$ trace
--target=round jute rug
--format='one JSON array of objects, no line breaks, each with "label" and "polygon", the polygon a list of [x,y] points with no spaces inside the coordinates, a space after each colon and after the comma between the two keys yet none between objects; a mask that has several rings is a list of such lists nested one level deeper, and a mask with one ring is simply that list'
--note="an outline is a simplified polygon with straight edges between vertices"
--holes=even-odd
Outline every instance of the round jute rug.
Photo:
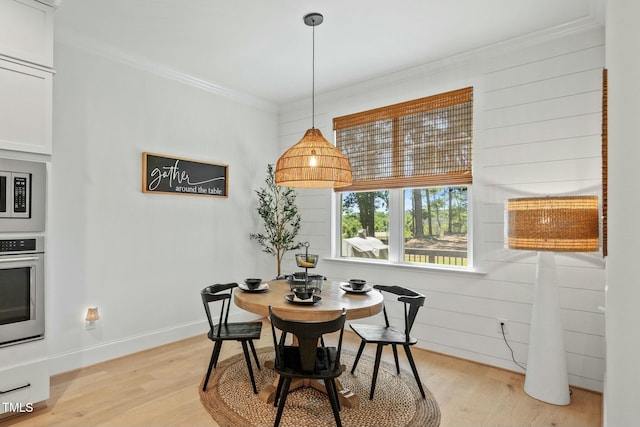
[{"label": "round jute rug", "polygon": [[[374,361],[363,354],[354,375],[349,372],[356,354],[343,349],[341,362],[348,367],[339,378],[344,388],[349,389],[360,397],[360,403],[354,408],[342,407],[340,413],[342,425],[346,427],[399,427],[406,426],[437,427],[440,423],[440,410],[431,392],[425,387],[426,399],[422,399],[411,372],[402,370],[398,376],[394,365],[382,362],[379,371],[374,400],[368,400]],[[245,361],[241,353],[218,363],[210,378],[207,391],[202,392],[202,382],[199,386],[201,401],[216,422],[222,426],[243,426],[268,427],[273,426],[277,408],[262,401],[253,393]],[[289,392],[280,425],[286,427],[319,426],[333,426],[335,422],[327,396],[314,388],[306,387]],[[260,348],[258,354],[262,369],[253,368],[258,390],[274,381],[276,374],[273,370],[265,367],[263,362],[274,359],[273,348]]]}]

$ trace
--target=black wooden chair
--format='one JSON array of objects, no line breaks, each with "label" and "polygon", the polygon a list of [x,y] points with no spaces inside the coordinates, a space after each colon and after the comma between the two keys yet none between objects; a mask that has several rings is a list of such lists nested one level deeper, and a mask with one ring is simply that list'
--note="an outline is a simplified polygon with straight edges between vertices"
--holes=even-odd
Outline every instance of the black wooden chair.
[{"label": "black wooden chair", "polygon": [[[228,323],[229,308],[231,304],[231,297],[233,289],[237,287],[238,283],[229,283],[227,284],[217,284],[206,287],[200,293],[210,327],[207,337],[215,343],[203,387],[203,391],[206,390],[211,372],[216,367],[222,346],[224,341],[239,341],[242,345],[245,358],[253,388],[254,393],[257,394],[257,390],[247,346],[247,342],[251,348],[258,370],[260,366],[253,341],[259,339],[261,334],[262,322],[248,322]],[[212,319],[210,303],[216,302],[221,301],[220,315],[216,325]]]},{"label": "black wooden chair", "polygon": [[361,343],[351,371],[353,375],[366,343],[372,343],[377,345],[374,369],[369,399],[373,399],[381,356],[384,346],[391,344],[398,375],[400,371],[397,350],[397,345],[403,346],[422,397],[425,398],[425,393],[409,347],[417,343],[417,339],[411,336],[410,332],[415,320],[418,311],[424,304],[425,296],[406,288],[395,286],[374,285],[374,289],[399,296],[396,300],[404,304],[404,323],[401,328],[390,325],[386,305],[383,309],[385,325],[350,324],[351,329],[361,338]]},{"label": "black wooden chair", "polygon": [[[275,395],[274,406],[278,406],[274,427],[279,425],[292,380],[296,378],[320,379],[324,381],[326,390],[330,401],[337,427],[342,426],[339,413],[340,407],[335,379],[342,373],[340,358],[346,313],[345,308],[339,317],[329,321],[313,322],[305,322],[286,320],[276,315],[269,306],[270,317],[275,351],[275,370],[280,376]],[[337,347],[325,347],[322,335],[339,331],[339,336]],[[285,341],[289,333],[293,334],[298,339],[298,345],[285,345]]]}]

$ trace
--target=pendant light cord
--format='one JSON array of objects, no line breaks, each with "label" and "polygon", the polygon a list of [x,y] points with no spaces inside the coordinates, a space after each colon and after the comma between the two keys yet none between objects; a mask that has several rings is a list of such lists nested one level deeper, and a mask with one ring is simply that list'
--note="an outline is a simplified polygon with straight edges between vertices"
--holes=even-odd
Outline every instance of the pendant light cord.
[{"label": "pendant light cord", "polygon": [[315,27],[315,23],[312,27],[312,128],[315,128]]}]

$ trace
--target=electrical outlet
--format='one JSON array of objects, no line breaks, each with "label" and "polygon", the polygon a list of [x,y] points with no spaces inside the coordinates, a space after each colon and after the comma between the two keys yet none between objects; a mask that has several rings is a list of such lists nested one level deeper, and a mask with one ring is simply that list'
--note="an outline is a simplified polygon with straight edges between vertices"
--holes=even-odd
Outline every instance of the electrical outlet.
[{"label": "electrical outlet", "polygon": [[509,334],[508,320],[504,318],[496,318],[496,330],[499,336],[502,336],[504,330],[504,334],[507,335]]}]

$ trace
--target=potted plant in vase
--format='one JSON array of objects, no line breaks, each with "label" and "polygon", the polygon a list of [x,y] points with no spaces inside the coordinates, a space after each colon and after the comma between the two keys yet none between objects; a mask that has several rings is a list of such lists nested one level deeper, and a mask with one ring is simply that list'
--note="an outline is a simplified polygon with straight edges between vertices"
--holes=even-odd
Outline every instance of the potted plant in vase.
[{"label": "potted plant in vase", "polygon": [[300,227],[301,218],[295,202],[296,196],[295,190],[291,188],[278,186],[275,182],[274,169],[270,163],[267,167],[266,187],[256,190],[259,204],[257,210],[264,223],[264,233],[251,233],[250,238],[256,240],[261,244],[263,252],[275,255],[277,263],[277,276],[281,276],[281,262],[285,253],[290,250],[299,249],[303,244],[295,241]]}]

